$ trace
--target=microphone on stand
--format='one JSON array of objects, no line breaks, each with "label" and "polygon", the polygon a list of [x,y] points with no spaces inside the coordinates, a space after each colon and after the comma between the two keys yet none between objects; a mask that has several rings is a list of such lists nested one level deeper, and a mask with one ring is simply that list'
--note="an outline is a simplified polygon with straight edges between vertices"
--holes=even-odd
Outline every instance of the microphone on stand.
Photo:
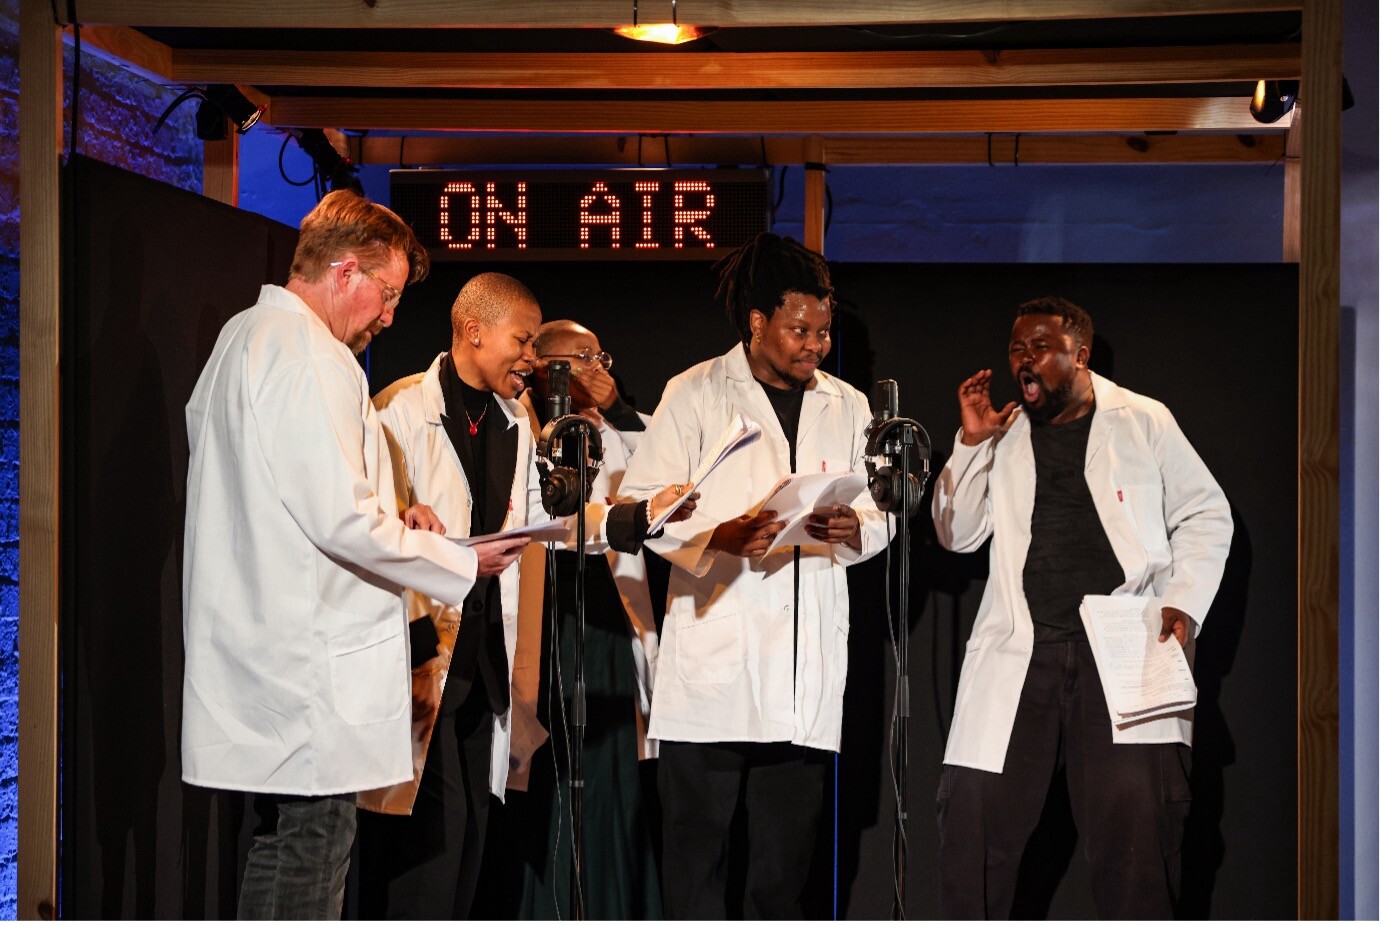
[{"label": "microphone on stand", "polygon": [[[591,493],[591,478],[600,468],[603,456],[599,430],[590,420],[571,411],[570,362],[555,359],[547,365],[547,420],[536,445],[536,465],[540,475],[542,507],[555,518],[575,514],[577,567],[575,587],[575,674],[572,697],[573,716],[569,756],[569,802],[572,825],[572,866],[569,884],[571,919],[578,920],[587,918],[583,888],[585,854],[583,804],[584,785],[584,739],[587,722],[584,648],[586,621],[586,503]],[[570,437],[577,457],[564,466],[563,444]]]},{"label": "microphone on stand", "polygon": [[893,418],[898,417],[899,399],[897,381],[890,379],[878,381],[875,386],[872,404],[875,409],[874,421],[876,425]]},{"label": "microphone on stand", "polygon": [[563,360],[552,360],[547,367],[548,394],[546,400],[547,419],[551,421],[571,413],[570,382],[570,362]]},{"label": "microphone on stand", "polygon": [[[906,890],[908,810],[908,721],[910,716],[909,655],[910,520],[920,507],[932,445],[926,431],[916,420],[900,417],[897,381],[890,379],[877,382],[873,394],[874,415],[867,431],[866,465],[869,491],[878,509],[897,518],[899,545],[897,580],[899,606],[897,634],[886,603],[886,614],[890,618],[890,635],[895,647],[896,677],[892,743],[890,761],[896,787],[895,842],[893,854],[894,890],[893,919],[906,919]],[[886,577],[886,602],[892,596],[892,575]]]}]

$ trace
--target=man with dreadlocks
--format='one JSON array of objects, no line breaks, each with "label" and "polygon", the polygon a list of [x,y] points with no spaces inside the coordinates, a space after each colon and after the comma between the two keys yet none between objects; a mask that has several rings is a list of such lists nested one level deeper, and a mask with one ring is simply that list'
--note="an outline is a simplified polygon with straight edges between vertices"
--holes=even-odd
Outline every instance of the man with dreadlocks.
[{"label": "man with dreadlocks", "polygon": [[728,839],[742,796],[749,837],[743,913],[749,918],[800,918],[828,763],[840,744],[849,619],[845,567],[880,552],[886,544],[886,519],[864,491],[852,504],[817,510],[811,520],[812,544],[766,552],[783,525],[772,510],[747,515],[785,475],[796,472],[864,471],[865,431],[871,415],[862,393],[818,368],[831,347],[832,287],[824,258],[794,241],[765,232],[724,260],[719,292],[740,339],[726,354],[693,367],[671,380],[625,475],[622,492],[645,498],[666,484],[687,482],[704,454],[739,413],[762,428],[763,437],[729,458],[703,482],[697,512],[647,544],[673,564],[648,735],[660,744],[659,788],[664,812],[663,878],[665,913],[673,919],[726,919]]}]

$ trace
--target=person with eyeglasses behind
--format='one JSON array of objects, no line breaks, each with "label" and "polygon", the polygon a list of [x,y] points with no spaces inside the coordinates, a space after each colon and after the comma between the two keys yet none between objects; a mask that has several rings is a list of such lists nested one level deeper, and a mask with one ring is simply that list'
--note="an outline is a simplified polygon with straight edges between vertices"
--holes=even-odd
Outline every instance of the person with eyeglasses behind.
[{"label": "person with eyeglasses behind", "polygon": [[[657,748],[645,738],[658,648],[657,628],[644,555],[595,552],[587,559],[584,655],[588,726],[585,733],[583,823],[587,834],[583,881],[586,917],[594,919],[640,920],[660,917],[661,901],[655,855],[656,799],[653,761]],[[566,817],[570,775],[567,734],[573,710],[575,651],[577,552],[558,550],[549,569],[542,549],[536,546],[519,564],[526,584],[521,593],[512,698],[552,735],[535,753],[511,753],[510,789],[528,791],[511,799],[510,817],[516,845],[551,845],[547,851],[521,851],[522,888],[517,916],[526,919],[558,919],[568,912],[572,833]],[[592,500],[614,504],[625,470],[649,419],[623,401],[610,371],[614,361],[591,330],[569,319],[545,322],[535,340],[536,365],[531,388],[521,397],[536,436],[548,422],[549,364],[561,360],[570,363],[571,411],[592,420],[601,435],[604,459],[592,482]],[[554,675],[552,656],[554,650],[561,670]],[[547,615],[555,608],[557,627]]]},{"label": "person with eyeglasses behind", "polygon": [[411,779],[409,643],[402,594],[406,586],[459,606],[476,583],[509,567],[525,543],[508,541],[463,548],[441,537],[437,517],[423,505],[399,511],[386,437],[355,355],[392,322],[402,287],[427,275],[428,259],[407,225],[388,209],[343,191],[330,193],[304,220],[286,286],[264,285],[257,303],[225,324],[185,410],[189,447],[183,570],[184,679],[181,752],[183,781],[196,786],[252,793],[258,820],[238,898],[241,919],[339,919],[356,823],[356,792]]},{"label": "person with eyeglasses behind", "polygon": [[[516,716],[510,694],[521,581],[517,564],[476,583],[461,603],[413,587],[408,597],[413,677],[414,776],[400,785],[361,793],[360,910],[362,918],[436,920],[468,917],[480,888],[493,796],[503,802]],[[543,319],[537,298],[520,280],[490,271],[471,278],[451,305],[451,342],[423,372],[404,378],[381,390],[373,400],[389,443],[400,508],[419,503],[431,506],[453,535],[476,537],[546,521],[534,440],[518,398],[537,363],[534,344]],[[649,507],[657,514],[680,496],[682,485],[667,488],[646,503],[610,505],[595,497],[587,508],[587,543],[591,550],[639,547]],[[566,544],[576,540],[570,517]]]}]

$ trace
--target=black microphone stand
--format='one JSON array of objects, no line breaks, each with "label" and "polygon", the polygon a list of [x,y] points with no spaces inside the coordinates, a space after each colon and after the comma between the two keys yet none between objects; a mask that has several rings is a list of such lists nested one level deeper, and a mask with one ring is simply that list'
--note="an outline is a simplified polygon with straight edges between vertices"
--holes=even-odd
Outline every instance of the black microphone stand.
[{"label": "black microphone stand", "polygon": [[587,722],[584,657],[586,568],[586,500],[589,489],[587,428],[577,429],[578,455],[577,463],[579,499],[576,515],[577,535],[577,576],[575,588],[576,627],[574,638],[575,662],[573,697],[573,737],[569,787],[573,818],[572,823],[573,857],[570,886],[571,918],[578,921],[585,918],[582,876],[584,867],[583,818],[584,768],[583,764],[584,738]]},{"label": "black microphone stand", "polygon": [[[893,919],[900,920],[906,919],[906,889],[908,794],[908,722],[910,715],[910,695],[908,677],[909,637],[908,605],[910,574],[910,512],[906,508],[899,517],[900,553],[898,571],[899,597],[897,676],[895,694],[895,727],[897,751],[892,758],[897,789],[897,798],[894,855],[896,881]],[[913,429],[905,427],[901,431],[899,453],[902,473],[910,473],[912,451],[916,443]]]},{"label": "black microphone stand", "polygon": [[[585,919],[582,879],[584,867],[583,820],[584,764],[584,738],[587,722],[584,644],[586,617],[586,562],[587,532],[586,503],[590,490],[590,459],[601,457],[600,434],[589,420],[570,411],[570,398],[567,392],[567,363],[556,360],[549,369],[550,387],[558,394],[549,394],[548,401],[552,417],[542,431],[538,451],[552,462],[562,463],[562,441],[569,437],[576,440],[577,458],[575,462],[577,501],[575,514],[577,535],[577,568],[574,599],[576,622],[574,637],[573,728],[570,744],[569,791],[573,842],[570,893],[570,915],[573,920]],[[549,496],[545,489],[544,506],[550,515],[558,516],[561,499]],[[557,593],[557,574],[553,573],[553,592]],[[594,438],[595,454],[591,453]]]},{"label": "black microphone stand", "polygon": [[[907,861],[909,719],[911,714],[909,676],[909,604],[911,553],[910,520],[920,505],[930,465],[931,441],[918,421],[899,416],[897,382],[884,379],[876,384],[876,416],[867,433],[867,456],[887,458],[890,468],[878,471],[868,462],[872,493],[884,510],[892,512],[899,522],[899,561],[896,575],[886,575],[886,614],[893,590],[892,582],[897,577],[899,605],[897,634],[890,625],[891,638],[896,646],[896,677],[891,737],[895,750],[889,757],[896,798],[895,838],[893,861],[895,878],[892,917],[896,920],[906,919]],[[919,478],[912,476],[915,452],[918,456]]]}]

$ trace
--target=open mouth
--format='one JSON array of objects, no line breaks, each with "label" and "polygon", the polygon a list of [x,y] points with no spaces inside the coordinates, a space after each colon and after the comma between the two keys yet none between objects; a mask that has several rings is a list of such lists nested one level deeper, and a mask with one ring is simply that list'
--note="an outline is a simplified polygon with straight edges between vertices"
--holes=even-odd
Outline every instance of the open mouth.
[{"label": "open mouth", "polygon": [[511,370],[508,374],[508,379],[513,386],[516,394],[523,391],[527,387],[527,383],[526,379],[527,373],[517,370]]},{"label": "open mouth", "polygon": [[1041,383],[1037,376],[1030,371],[1024,370],[1019,373],[1018,380],[1024,401],[1029,404],[1035,403],[1041,397]]}]

